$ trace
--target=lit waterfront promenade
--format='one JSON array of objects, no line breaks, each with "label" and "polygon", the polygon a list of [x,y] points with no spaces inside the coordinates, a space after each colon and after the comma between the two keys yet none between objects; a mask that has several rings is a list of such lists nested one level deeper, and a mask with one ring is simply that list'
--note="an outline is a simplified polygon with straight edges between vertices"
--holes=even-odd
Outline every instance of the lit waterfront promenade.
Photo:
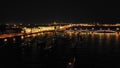
[{"label": "lit waterfront promenade", "polygon": [[[70,25],[61,26],[60,25],[59,30],[63,30],[64,32],[68,27],[68,29],[73,27],[73,28],[79,27],[79,28],[75,30],[75,29],[72,30],[75,31],[77,30],[79,32],[103,32],[103,30],[106,31],[119,32],[120,28],[119,29],[120,25],[120,24],[116,24],[112,25],[104,24],[96,26],[99,28],[96,28],[94,24],[68,24]],[[0,35],[0,39],[3,38],[7,38],[16,36],[20,36],[32,34],[37,33],[44,32],[49,31],[47,32],[51,31],[55,31],[55,27],[59,27],[57,26],[52,26],[48,27],[44,27],[32,28],[24,28],[24,30],[20,33],[16,33],[4,34]],[[109,28],[114,27],[114,30],[113,30]],[[105,28],[105,30],[103,29],[101,28]]]},{"label": "lit waterfront promenade", "polygon": [[[0,39],[4,38],[8,38],[16,36],[20,36],[33,34],[37,33],[41,33],[39,32],[35,32],[33,33],[16,33],[4,34],[0,35]],[[47,32],[47,31],[40,31],[43,32]],[[48,31],[48,33],[49,32],[51,31]]]},{"label": "lit waterfront promenade", "polygon": [[[57,29],[54,28],[55,26],[52,26],[52,27],[39,27],[39,28],[33,28],[31,29],[31,28],[25,28],[24,31],[21,32],[21,33],[10,33],[10,34],[2,34],[2,35],[0,35],[0,39],[2,39],[2,38],[9,38],[9,37],[14,37],[14,36],[23,36],[23,35],[35,34],[35,33],[41,33],[41,32],[53,32]],[[70,27],[70,25],[62,26],[59,29],[59,30],[63,30]],[[25,32],[24,32],[25,31]]]},{"label": "lit waterfront promenade", "polygon": [[6,38],[11,37],[24,35],[23,33],[13,33],[9,34],[4,34],[0,35],[0,38]]}]

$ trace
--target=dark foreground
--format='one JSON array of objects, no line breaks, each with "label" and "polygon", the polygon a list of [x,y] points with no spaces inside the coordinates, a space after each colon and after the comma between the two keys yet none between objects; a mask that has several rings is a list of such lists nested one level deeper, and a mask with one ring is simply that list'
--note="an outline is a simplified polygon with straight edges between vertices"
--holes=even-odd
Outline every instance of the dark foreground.
[{"label": "dark foreground", "polygon": [[[120,38],[119,38],[120,36],[116,37],[116,35],[111,35],[110,33],[109,37],[106,35],[95,35],[90,34],[90,35],[71,35],[73,36],[65,35],[56,36],[54,35],[47,36],[49,35],[41,36],[30,37],[23,39],[17,38],[16,41],[8,41],[0,44],[0,68],[10,67],[10,68],[14,67],[19,68],[24,68],[22,67],[29,68],[29,67],[36,68],[87,68],[106,68],[110,67],[115,68],[120,68],[120,58]],[[82,36],[82,38],[80,37]]]}]

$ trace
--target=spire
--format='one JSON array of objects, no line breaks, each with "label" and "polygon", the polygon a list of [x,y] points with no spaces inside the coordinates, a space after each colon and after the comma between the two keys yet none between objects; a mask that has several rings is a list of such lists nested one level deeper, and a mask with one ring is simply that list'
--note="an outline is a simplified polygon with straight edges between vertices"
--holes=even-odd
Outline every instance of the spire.
[{"label": "spire", "polygon": [[58,23],[55,21],[52,23],[56,25]]}]

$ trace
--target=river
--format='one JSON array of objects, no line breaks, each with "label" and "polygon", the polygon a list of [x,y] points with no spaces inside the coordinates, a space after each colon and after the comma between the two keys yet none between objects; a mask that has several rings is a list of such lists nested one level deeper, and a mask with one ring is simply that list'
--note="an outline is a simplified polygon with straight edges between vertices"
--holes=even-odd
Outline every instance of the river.
[{"label": "river", "polygon": [[119,68],[120,60],[119,61],[120,53],[120,34],[118,33],[82,33],[79,35],[83,37],[83,39],[82,41],[78,39],[79,37],[75,34],[68,33],[70,34],[57,33],[56,37],[53,33],[47,32],[49,33],[32,34],[34,35],[23,37],[24,36],[20,37],[11,38],[8,40],[0,43],[0,62],[1,67],[7,67],[7,66],[11,67],[15,67],[19,68],[24,67],[30,67],[37,68],[35,67],[44,68],[67,68],[71,61],[73,63],[70,59],[74,59],[74,64],[73,67],[76,68],[86,68],[84,67],[91,68],[97,68],[110,67]]}]

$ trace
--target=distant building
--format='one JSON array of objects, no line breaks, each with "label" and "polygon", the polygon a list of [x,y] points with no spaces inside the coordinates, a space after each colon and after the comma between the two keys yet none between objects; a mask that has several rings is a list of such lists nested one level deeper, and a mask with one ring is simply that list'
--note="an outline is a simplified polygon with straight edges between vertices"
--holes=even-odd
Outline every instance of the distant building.
[{"label": "distant building", "polygon": [[0,27],[0,34],[4,34],[15,33],[20,33],[22,29],[23,28],[21,28],[16,25],[11,25],[5,24],[1,24]]}]

